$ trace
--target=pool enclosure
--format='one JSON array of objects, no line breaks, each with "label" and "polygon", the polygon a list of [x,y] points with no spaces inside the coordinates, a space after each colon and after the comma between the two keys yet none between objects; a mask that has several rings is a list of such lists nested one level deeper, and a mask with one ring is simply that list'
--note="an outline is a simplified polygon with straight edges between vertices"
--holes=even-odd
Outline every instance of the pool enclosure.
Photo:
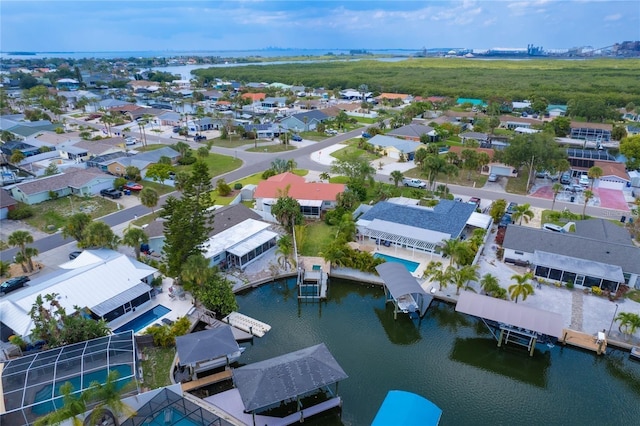
[{"label": "pool enclosure", "polygon": [[74,393],[80,393],[90,387],[92,382],[104,383],[108,373],[115,370],[119,373],[116,385],[120,389],[132,382],[137,386],[126,386],[130,390],[122,395],[138,394],[136,374],[136,358],[134,336],[131,331],[125,332],[24,356],[0,365],[1,373],[1,390],[3,398],[0,408],[0,424],[13,425],[21,425],[32,424],[37,418],[63,406],[63,400],[60,389],[66,382],[71,382]]}]

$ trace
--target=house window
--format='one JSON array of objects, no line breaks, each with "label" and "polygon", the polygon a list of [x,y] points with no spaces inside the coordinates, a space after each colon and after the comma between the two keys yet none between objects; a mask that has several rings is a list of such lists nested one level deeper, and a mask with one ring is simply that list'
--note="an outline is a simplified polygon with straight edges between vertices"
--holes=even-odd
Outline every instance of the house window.
[{"label": "house window", "polygon": [[517,255],[524,255],[524,252],[520,251],[515,251],[513,252]]},{"label": "house window", "polygon": [[116,167],[116,171],[120,172],[119,171],[121,170],[120,167]]}]

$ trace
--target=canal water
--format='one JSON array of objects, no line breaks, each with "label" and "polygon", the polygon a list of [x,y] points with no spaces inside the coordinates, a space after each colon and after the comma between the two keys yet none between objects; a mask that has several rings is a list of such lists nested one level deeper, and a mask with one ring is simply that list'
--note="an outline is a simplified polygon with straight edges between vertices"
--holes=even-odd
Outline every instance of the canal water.
[{"label": "canal water", "polygon": [[[240,312],[270,324],[272,330],[249,346],[241,359],[243,364],[259,361],[324,342],[349,377],[339,384],[338,391],[343,400],[342,425],[369,425],[388,391],[394,389],[415,392],[429,399],[444,410],[440,425],[565,425],[640,424],[640,363],[629,360],[629,353],[609,348],[607,355],[601,356],[568,347],[539,345],[532,358],[523,347],[498,347],[483,323],[471,317],[456,313],[452,305],[435,301],[420,323],[401,315],[394,321],[391,304],[385,305],[382,287],[333,279],[330,283],[329,300],[323,304],[298,303],[294,280],[267,284],[239,295]],[[305,424],[341,424],[335,415],[314,420]]]}]

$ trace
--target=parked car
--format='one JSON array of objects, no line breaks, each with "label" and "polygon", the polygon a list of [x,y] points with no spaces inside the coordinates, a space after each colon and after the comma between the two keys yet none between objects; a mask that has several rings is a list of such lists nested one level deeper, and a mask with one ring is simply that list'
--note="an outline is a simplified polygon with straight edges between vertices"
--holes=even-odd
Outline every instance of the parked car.
[{"label": "parked car", "polygon": [[582,185],[576,184],[572,184],[564,187],[565,191],[566,191],[574,193],[585,191]]},{"label": "parked car", "polygon": [[590,180],[587,174],[582,174],[579,179],[579,184],[583,186],[589,186],[590,184]]},{"label": "parked car", "polygon": [[4,282],[0,285],[0,294],[6,294],[16,290],[23,287],[31,279],[26,276],[18,276],[20,277],[15,277],[8,280]]},{"label": "parked car", "polygon": [[70,260],[73,260],[79,256],[82,252],[83,251],[74,251],[70,253],[69,254],[68,256]]},{"label": "parked car", "polygon": [[476,208],[480,208],[481,200],[480,198],[475,197],[471,197],[468,202],[470,204],[475,204],[476,206]]},{"label": "parked car", "polygon": [[143,188],[144,187],[140,184],[135,182],[130,181],[123,185],[123,189],[133,191],[141,191]]},{"label": "parked car", "polygon": [[195,136],[194,137],[194,141],[197,142],[208,139],[205,137],[207,136],[201,135],[197,135]]},{"label": "parked car", "polygon": [[100,195],[104,197],[108,197],[113,199],[117,199],[121,197],[123,195],[122,194],[119,190],[115,189],[104,189],[100,191]]},{"label": "parked car", "polygon": [[129,137],[125,138],[125,144],[128,146],[135,145],[137,143],[137,139],[133,137]]},{"label": "parked car", "polygon": [[510,202],[507,207],[506,209],[506,213],[509,214],[513,214],[515,211],[515,207],[519,206],[518,205],[518,204],[514,202]]},{"label": "parked car", "polygon": [[409,187],[419,188],[422,189],[426,189],[427,184],[419,179],[411,178],[404,178],[402,182],[404,186]]},{"label": "parked car", "polygon": [[491,173],[488,178],[488,182],[496,182],[498,181],[498,177],[495,173]]},{"label": "parked car", "polygon": [[178,133],[180,132],[182,128],[179,126],[174,126],[172,130],[173,133]]},{"label": "parked car", "polygon": [[293,135],[291,139],[294,141],[299,142],[303,140],[303,139],[300,135],[294,134],[296,135]]},{"label": "parked car", "polygon": [[565,172],[566,173],[563,173],[560,179],[560,183],[564,185],[567,185],[571,183],[571,178],[570,174]]},{"label": "parked car", "polygon": [[373,136],[366,132],[363,132],[361,136],[364,138],[368,139],[372,137]]},{"label": "parked car", "polygon": [[338,133],[338,131],[334,129],[328,129],[324,132],[328,135],[337,135]]},{"label": "parked car", "polygon": [[511,214],[505,213],[502,217],[498,225],[498,228],[505,228],[510,224],[512,223],[512,218]]}]

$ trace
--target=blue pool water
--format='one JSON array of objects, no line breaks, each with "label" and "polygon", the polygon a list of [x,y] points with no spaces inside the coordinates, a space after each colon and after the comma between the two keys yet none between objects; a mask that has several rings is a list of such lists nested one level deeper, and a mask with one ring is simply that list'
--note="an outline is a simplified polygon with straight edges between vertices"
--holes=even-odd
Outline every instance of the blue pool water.
[{"label": "blue pool water", "polygon": [[[159,412],[151,421],[149,424],[155,426],[163,426],[169,424],[176,426],[199,426],[202,424],[200,422],[191,419],[180,411],[174,408],[167,408],[164,410]],[[170,417],[167,413],[166,410],[170,410],[171,414]],[[193,416],[194,418],[197,416]]]},{"label": "blue pool water", "polygon": [[162,305],[158,305],[151,310],[142,314],[113,331],[116,333],[132,330],[135,333],[139,331],[171,311],[172,310]]},{"label": "blue pool water", "polygon": [[389,262],[394,262],[403,264],[408,270],[409,272],[413,273],[418,268],[419,264],[419,263],[415,262],[380,253],[375,253],[374,256],[376,258],[382,258]]}]

